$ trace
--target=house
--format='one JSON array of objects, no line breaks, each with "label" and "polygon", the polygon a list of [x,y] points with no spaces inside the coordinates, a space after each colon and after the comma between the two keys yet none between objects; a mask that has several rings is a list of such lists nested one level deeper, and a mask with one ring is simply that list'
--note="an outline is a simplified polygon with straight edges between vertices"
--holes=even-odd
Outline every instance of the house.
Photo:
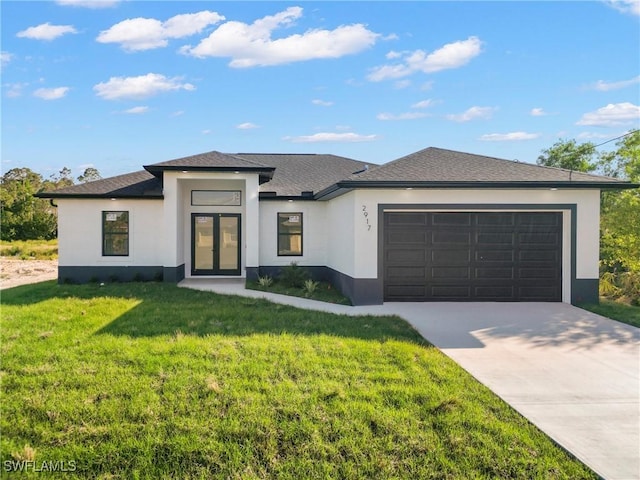
[{"label": "house", "polygon": [[224,276],[254,278],[275,272],[294,261],[310,270],[315,277],[329,280],[357,305],[397,301],[560,301],[569,303],[598,302],[599,212],[601,189],[633,188],[637,185],[612,178],[435,148],[428,148],[379,166],[333,155],[289,154],[226,154],[214,151],[145,166],[144,170],[40,194],[57,206],[59,223],[59,281],[158,279],[175,283],[187,278]]}]

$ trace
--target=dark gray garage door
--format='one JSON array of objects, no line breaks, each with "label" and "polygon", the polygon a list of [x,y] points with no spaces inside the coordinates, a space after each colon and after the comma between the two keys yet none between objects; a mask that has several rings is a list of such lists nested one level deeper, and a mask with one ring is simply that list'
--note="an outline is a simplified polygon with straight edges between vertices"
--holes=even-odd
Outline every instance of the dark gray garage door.
[{"label": "dark gray garage door", "polygon": [[561,276],[562,214],[555,212],[486,212],[479,213],[459,212],[386,212],[384,216],[384,242],[383,249],[385,301],[561,301]]}]

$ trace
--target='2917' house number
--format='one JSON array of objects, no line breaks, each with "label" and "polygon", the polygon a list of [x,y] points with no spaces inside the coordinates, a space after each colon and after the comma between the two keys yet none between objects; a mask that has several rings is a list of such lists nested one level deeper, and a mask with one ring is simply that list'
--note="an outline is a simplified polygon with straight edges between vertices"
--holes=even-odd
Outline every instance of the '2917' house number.
[{"label": "'2917' house number", "polygon": [[369,215],[366,205],[362,205],[362,208],[363,216],[365,220],[365,224],[367,228],[367,232],[371,230],[371,225],[368,217]]}]

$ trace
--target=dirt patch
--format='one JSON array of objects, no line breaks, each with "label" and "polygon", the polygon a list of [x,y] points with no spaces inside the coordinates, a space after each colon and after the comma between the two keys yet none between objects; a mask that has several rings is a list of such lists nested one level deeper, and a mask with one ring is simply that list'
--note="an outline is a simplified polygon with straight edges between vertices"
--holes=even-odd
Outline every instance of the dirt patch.
[{"label": "dirt patch", "polygon": [[21,285],[36,283],[53,279],[57,279],[58,271],[58,260],[23,260],[4,257],[0,257],[0,289],[5,289]]}]

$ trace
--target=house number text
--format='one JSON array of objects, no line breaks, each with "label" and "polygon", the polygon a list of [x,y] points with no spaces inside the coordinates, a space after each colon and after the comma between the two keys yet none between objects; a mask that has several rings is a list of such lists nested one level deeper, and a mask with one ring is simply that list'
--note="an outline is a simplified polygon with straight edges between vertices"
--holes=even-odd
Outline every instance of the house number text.
[{"label": "house number text", "polygon": [[365,220],[365,224],[367,228],[367,232],[371,230],[371,225],[368,217],[369,215],[366,205],[362,205],[362,208],[363,216]]}]

